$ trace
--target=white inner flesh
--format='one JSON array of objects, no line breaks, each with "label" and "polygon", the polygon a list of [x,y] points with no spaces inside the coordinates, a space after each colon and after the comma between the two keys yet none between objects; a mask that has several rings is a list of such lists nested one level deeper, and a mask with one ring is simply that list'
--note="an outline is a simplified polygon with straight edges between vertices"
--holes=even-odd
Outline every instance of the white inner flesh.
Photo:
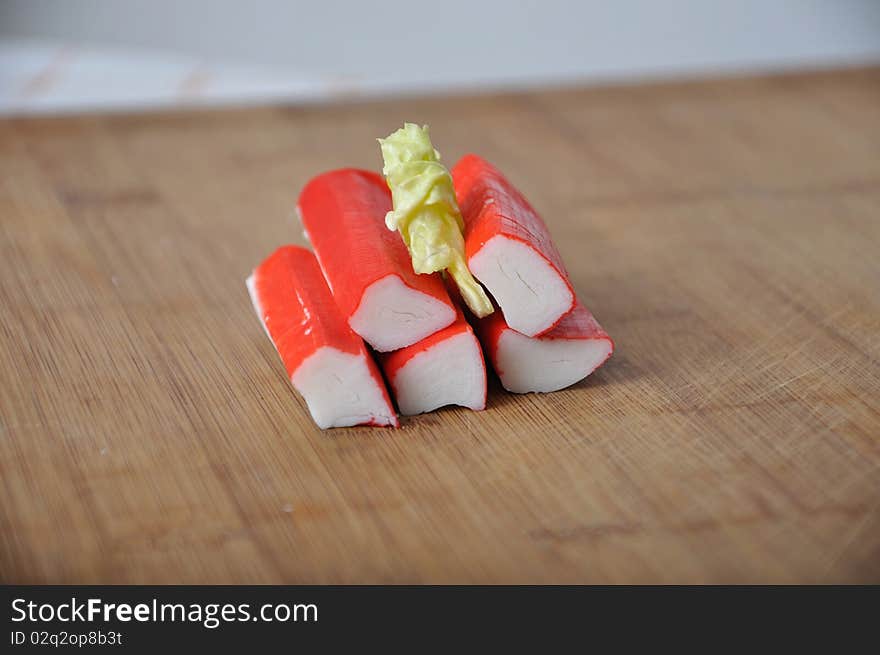
[{"label": "white inner flesh", "polygon": [[472,333],[467,332],[450,338],[415,356],[398,371],[392,383],[401,415],[412,415],[427,412],[448,405],[458,405],[477,410],[485,409],[486,383],[486,373],[481,357],[479,344]]},{"label": "white inner flesh", "polygon": [[572,308],[574,298],[569,288],[558,272],[537,252],[522,242],[499,235],[489,240],[468,262],[471,271],[479,281],[483,283],[498,303],[509,326],[527,336],[533,336],[547,330]]},{"label": "white inner flesh", "polygon": [[453,307],[426,294],[409,287],[396,275],[390,275],[376,282],[367,288],[356,311],[349,319],[350,327],[378,351],[385,352],[402,348],[412,344],[451,324],[455,318]]},{"label": "white inner flesh", "polygon": [[587,377],[607,358],[611,350],[611,343],[605,339],[552,339],[530,338],[507,329],[499,339],[497,346],[497,367],[502,385],[508,390],[515,393],[542,392],[552,392],[569,386]]},{"label": "white inner flesh", "polygon": [[377,380],[371,374],[364,355],[345,353],[333,347],[326,346],[319,349],[305,360],[295,372],[291,379],[292,384],[303,397],[316,424],[323,429],[373,423],[381,425],[393,425],[394,421]]}]

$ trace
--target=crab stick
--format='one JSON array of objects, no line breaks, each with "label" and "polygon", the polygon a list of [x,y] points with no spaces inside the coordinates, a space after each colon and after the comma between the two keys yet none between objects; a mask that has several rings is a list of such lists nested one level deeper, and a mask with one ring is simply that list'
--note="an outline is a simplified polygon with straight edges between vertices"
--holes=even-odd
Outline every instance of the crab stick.
[{"label": "crab stick", "polygon": [[336,302],[351,328],[378,351],[391,351],[411,345],[451,324],[455,319],[456,313],[439,274],[421,275],[414,272],[409,253],[399,234],[385,229],[385,214],[393,209],[390,192],[383,178],[376,173],[353,169],[341,169],[319,175],[307,184],[299,197],[298,210],[306,235],[311,243]]},{"label": "crab stick", "polygon": [[493,166],[476,155],[467,155],[457,163],[452,172],[457,198],[465,224],[465,254],[468,267],[477,279],[488,289],[503,312],[507,325],[526,336],[538,336],[550,331],[575,306],[575,296],[560,256],[542,219],[521,193]]},{"label": "crab stick", "polygon": [[545,392],[555,391],[572,385],[588,376],[610,357],[614,348],[613,342],[585,306],[576,301],[575,307],[550,331],[539,337],[528,337],[514,330],[508,325],[500,312],[496,312],[485,318],[477,320],[474,325],[485,352],[505,389],[514,393]]},{"label": "crab stick", "polygon": [[315,422],[322,429],[363,424],[382,426],[397,426],[398,422],[380,373],[362,340],[349,328],[336,305],[313,254],[304,248],[293,246],[282,246],[256,268],[246,282],[255,311],[280,356],[293,386],[302,395]]},{"label": "crab stick", "polygon": [[480,411],[486,407],[486,369],[480,345],[472,329],[459,309],[455,321],[448,327],[408,347],[389,353],[380,353],[378,358],[392,390],[401,414],[412,415],[427,412],[448,405],[457,405]]}]

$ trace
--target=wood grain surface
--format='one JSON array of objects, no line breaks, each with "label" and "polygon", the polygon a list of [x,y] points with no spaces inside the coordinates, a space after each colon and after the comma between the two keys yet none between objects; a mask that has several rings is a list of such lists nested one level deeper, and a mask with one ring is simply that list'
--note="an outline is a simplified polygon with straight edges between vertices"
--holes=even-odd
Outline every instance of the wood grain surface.
[{"label": "wood grain surface", "polygon": [[[3,120],[0,127],[0,581],[9,583],[880,582],[880,68],[825,73],[385,102],[352,101],[332,106]],[[428,123],[447,163],[475,151],[499,165],[544,214],[583,299],[617,342],[617,353],[587,382],[551,395],[509,396],[494,381],[485,413],[448,409],[403,421],[402,429],[316,430],[252,312],[243,282],[250,269],[278,244],[303,241],[292,212],[298,191],[311,175],[339,166],[380,167],[376,139],[408,120]]]}]

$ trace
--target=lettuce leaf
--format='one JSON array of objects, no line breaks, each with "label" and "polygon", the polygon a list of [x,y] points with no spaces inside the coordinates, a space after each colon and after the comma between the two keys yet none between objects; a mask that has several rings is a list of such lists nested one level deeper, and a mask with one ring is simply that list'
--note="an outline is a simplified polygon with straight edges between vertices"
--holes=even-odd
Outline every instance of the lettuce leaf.
[{"label": "lettuce leaf", "polygon": [[393,209],[386,216],[386,224],[390,230],[399,231],[410,253],[414,272],[429,273],[446,270],[455,282],[465,303],[476,316],[483,317],[493,312],[493,306],[486,293],[467,268],[464,255],[463,221],[456,200],[452,178],[448,170],[440,161],[440,153],[432,146],[427,127],[405,122],[404,126],[384,139],[378,139],[384,162],[383,172],[392,193]]}]

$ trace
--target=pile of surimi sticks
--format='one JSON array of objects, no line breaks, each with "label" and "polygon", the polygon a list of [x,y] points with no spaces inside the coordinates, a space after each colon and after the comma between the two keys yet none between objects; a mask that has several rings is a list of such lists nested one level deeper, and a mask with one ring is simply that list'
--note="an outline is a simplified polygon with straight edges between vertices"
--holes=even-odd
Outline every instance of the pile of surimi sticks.
[{"label": "pile of surimi sticks", "polygon": [[[358,425],[399,426],[386,381],[401,415],[415,415],[453,404],[480,411],[486,407],[485,353],[505,389],[514,393],[549,392],[569,386],[588,376],[612,354],[614,344],[586,307],[579,302],[546,225],[524,196],[493,166],[476,155],[467,155],[449,172],[442,166],[424,128],[410,124],[382,142],[386,178],[367,170],[341,169],[322,174],[309,181],[300,194],[297,210],[312,250],[290,244],[276,250],[254,270],[246,282],[255,310],[283,362],[294,388],[302,395],[317,426],[324,428]],[[415,273],[434,257],[450,268],[447,272]],[[451,276],[456,257],[467,265]],[[478,280],[467,290],[463,278]]]}]

